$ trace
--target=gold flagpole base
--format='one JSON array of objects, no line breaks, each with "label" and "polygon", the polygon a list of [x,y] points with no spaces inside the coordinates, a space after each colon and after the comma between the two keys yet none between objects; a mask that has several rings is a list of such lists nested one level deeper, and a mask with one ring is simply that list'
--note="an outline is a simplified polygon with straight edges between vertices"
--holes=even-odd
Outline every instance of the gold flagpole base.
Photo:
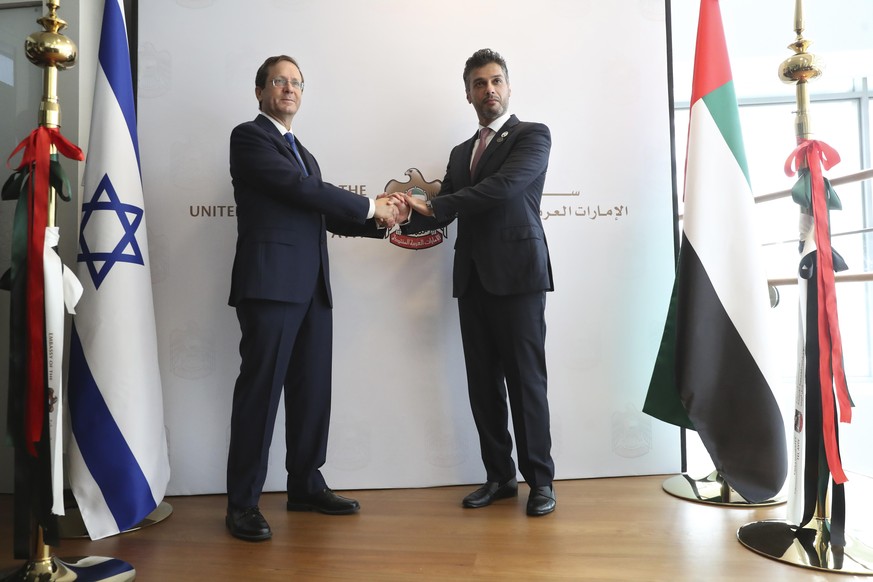
[{"label": "gold flagpole base", "polygon": [[750,523],[740,528],[737,533],[738,540],[750,550],[773,559],[804,568],[846,574],[873,576],[873,548],[847,533],[845,537],[846,547],[838,547],[830,545],[829,524],[826,518],[814,518],[811,522],[802,528],[783,520],[768,520]]},{"label": "gold flagpole base", "polygon": [[[97,556],[77,557],[60,559],[49,555],[51,549],[39,542],[36,555],[45,557],[38,559],[33,559],[14,571],[0,572],[0,582],[128,582],[136,579],[135,569],[128,563],[114,558]],[[63,538],[89,538],[78,508],[66,508],[66,515],[58,517],[59,534]],[[138,530],[160,522],[169,517],[174,511],[169,503],[161,502],[156,509],[135,526],[121,533],[125,533]]]},{"label": "gold flagpole base", "polygon": [[96,582],[100,581],[115,582],[126,582],[135,580],[136,576],[135,569],[128,563],[112,558],[91,556],[85,557],[68,558],[63,561],[55,557],[29,562],[18,570],[7,576],[0,577],[0,582]]},{"label": "gold flagpole base", "polygon": [[735,507],[760,507],[776,505],[786,502],[786,496],[780,495],[769,500],[754,503],[747,500],[733,489],[715,471],[703,479],[694,479],[684,473],[665,480],[662,485],[663,489],[668,493],[679,498],[702,503]]},{"label": "gold flagpole base", "polygon": [[[84,538],[88,538],[89,536],[78,508],[65,508],[65,516],[58,516],[58,524],[59,536],[64,539]],[[139,523],[132,527],[119,533],[126,533],[138,530],[158,523],[168,518],[173,513],[173,508],[169,503],[162,501],[156,508]]]}]

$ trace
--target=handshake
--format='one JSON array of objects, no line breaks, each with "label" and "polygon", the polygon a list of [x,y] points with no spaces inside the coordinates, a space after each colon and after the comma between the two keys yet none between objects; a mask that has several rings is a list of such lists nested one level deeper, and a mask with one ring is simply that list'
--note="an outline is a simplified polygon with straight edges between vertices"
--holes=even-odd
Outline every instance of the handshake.
[{"label": "handshake", "polygon": [[409,220],[410,212],[414,210],[426,216],[434,216],[424,200],[402,192],[386,193],[378,194],[375,201],[375,211],[374,218],[378,226],[384,228],[392,228],[396,225],[403,224]]}]

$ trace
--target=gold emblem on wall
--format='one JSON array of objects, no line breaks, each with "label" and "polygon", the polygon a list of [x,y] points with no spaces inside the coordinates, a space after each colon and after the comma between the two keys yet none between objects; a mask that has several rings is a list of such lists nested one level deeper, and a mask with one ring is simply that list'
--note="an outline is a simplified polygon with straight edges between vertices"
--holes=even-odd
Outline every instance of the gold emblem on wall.
[{"label": "gold emblem on wall", "polygon": [[[409,178],[405,181],[391,180],[384,187],[384,192],[403,192],[427,200],[433,199],[439,191],[441,184],[441,180],[427,181],[418,168],[410,168],[403,173]],[[434,230],[428,230],[416,233],[404,233],[399,230],[392,232],[389,239],[392,244],[403,248],[416,250],[433,247],[439,244],[445,239],[447,227]]]}]

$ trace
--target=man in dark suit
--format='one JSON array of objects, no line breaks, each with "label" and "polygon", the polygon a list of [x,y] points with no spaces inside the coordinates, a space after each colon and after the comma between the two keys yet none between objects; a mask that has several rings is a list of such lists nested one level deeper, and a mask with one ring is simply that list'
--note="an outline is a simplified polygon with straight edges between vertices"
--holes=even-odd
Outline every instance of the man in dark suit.
[{"label": "man in dark suit", "polygon": [[326,459],[331,393],[332,311],[326,231],[352,236],[384,237],[379,227],[392,226],[397,213],[396,198],[367,199],[322,181],[317,161],[291,133],[291,123],[300,106],[305,80],[295,60],[285,55],[268,58],[257,71],[254,88],[261,112],[254,120],[235,127],[230,138],[230,169],[237,208],[238,233],[229,304],[236,308],[241,330],[240,352],[241,364],[233,395],[230,444],[227,471],[228,506],[226,524],[232,536],[253,541],[268,539],[272,531],[257,506],[267,472],[268,457],[280,396],[284,388],[288,510],[348,515],[360,509],[357,501],[338,496],[328,488],[320,470]]},{"label": "man in dark suit", "polygon": [[407,195],[407,201],[417,212],[403,228],[405,232],[416,232],[458,221],[453,272],[453,295],[457,298],[471,409],[479,434],[481,453],[486,471],[486,484],[463,499],[463,507],[476,508],[490,505],[494,500],[517,496],[516,468],[511,455],[513,442],[508,429],[507,391],[509,396],[520,472],[530,487],[527,515],[538,516],[553,512],[557,504],[553,487],[554,465],[552,460],[545,352],[545,292],[554,290],[549,254],[539,211],[551,145],[550,130],[541,123],[521,122],[507,111],[511,89],[505,60],[495,52],[484,48],[468,58],[463,75],[467,100],[475,108],[481,128],[475,136],[453,148],[438,196],[426,201]]}]

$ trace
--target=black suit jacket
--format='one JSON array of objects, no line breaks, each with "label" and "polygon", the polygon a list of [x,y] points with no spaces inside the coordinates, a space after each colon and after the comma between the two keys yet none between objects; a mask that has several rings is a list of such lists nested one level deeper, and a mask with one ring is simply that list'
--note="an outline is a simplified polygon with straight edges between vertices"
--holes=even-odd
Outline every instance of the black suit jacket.
[{"label": "black suit jacket", "polygon": [[475,175],[470,175],[469,167],[476,135],[453,148],[439,194],[432,200],[434,219],[415,214],[404,228],[404,232],[415,232],[444,225],[458,219],[453,272],[453,297],[461,297],[467,288],[471,269],[475,267],[484,288],[492,294],[503,295],[519,294],[554,289],[549,253],[540,214],[540,207],[551,144],[549,128],[541,123],[521,122],[513,114],[494,136],[479,161]]},{"label": "black suit jacket", "polygon": [[238,237],[233,267],[229,305],[236,306],[244,299],[250,298],[289,302],[304,302],[311,298],[321,272],[330,302],[331,296],[326,230],[342,235],[378,237],[384,236],[373,220],[366,220],[369,204],[367,199],[322,181],[319,167],[315,159],[298,140],[298,147],[310,174],[305,178],[288,144],[272,122],[261,114],[255,120],[238,125],[230,135],[230,169],[237,208]]}]

